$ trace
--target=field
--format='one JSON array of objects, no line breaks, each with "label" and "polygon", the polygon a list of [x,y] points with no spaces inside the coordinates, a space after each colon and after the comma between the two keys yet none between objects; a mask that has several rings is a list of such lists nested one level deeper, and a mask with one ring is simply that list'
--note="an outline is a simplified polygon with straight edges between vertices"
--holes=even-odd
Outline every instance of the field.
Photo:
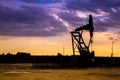
[{"label": "field", "polygon": [[114,68],[116,67],[112,68],[90,68],[74,69],[34,69],[30,66],[32,66],[32,64],[0,64],[0,80],[120,80],[120,68]]}]

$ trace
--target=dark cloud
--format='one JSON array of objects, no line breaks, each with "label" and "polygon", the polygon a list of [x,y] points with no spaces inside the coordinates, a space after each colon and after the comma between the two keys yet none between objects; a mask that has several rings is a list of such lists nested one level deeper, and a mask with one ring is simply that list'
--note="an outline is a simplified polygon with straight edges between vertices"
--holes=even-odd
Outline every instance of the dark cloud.
[{"label": "dark cloud", "polygon": [[106,13],[109,15],[105,15],[103,14],[103,15],[109,19],[104,19],[104,21],[101,21],[100,18],[95,18],[98,16],[93,16],[95,20],[94,21],[95,30],[98,31],[106,31],[110,28],[116,28],[120,29],[119,28],[118,26],[120,25],[119,20],[120,22],[120,13],[119,15],[120,7],[120,1],[118,0],[113,0],[115,1],[111,0],[103,0],[105,1],[101,0],[69,0],[68,2],[67,0],[65,5],[68,10],[79,11],[83,11],[81,12],[87,13],[91,12],[97,14],[101,14],[103,13],[99,13],[102,12]]},{"label": "dark cloud", "polygon": [[110,37],[112,36],[108,37],[108,39],[114,41],[114,37]]},{"label": "dark cloud", "polygon": [[92,3],[90,2],[92,1],[86,0],[68,0],[70,1],[66,1],[66,7],[71,10],[76,10],[85,11],[89,11],[96,12],[96,7],[95,9],[96,4]]},{"label": "dark cloud", "polygon": [[59,16],[59,17],[65,21],[66,21],[71,25],[69,26],[75,27],[77,27],[83,24],[81,23],[86,19],[78,17],[76,13],[72,12],[63,12],[57,15]]},{"label": "dark cloud", "polygon": [[49,16],[44,10],[44,9],[40,7],[38,8],[26,6],[22,6],[19,10],[14,10],[10,8],[2,6],[0,6],[0,21],[11,22],[26,22],[24,23],[29,22],[42,21],[48,18]]},{"label": "dark cloud", "polygon": [[[82,24],[84,23],[88,23],[88,19],[83,17],[79,17],[76,12],[76,11],[80,11],[84,13],[92,13],[97,14],[95,15],[93,15],[95,31],[101,31],[99,32],[106,31],[110,28],[115,28],[116,30],[120,29],[119,27],[120,23],[119,24],[120,18],[120,13],[119,15],[120,9],[120,1],[118,0],[113,0],[115,1],[109,0],[104,0],[104,3],[103,0],[22,0],[21,2],[19,8],[14,9],[9,7],[10,5],[9,6],[7,2],[7,6],[4,6],[5,3],[0,3],[0,35],[22,36],[49,36],[58,35],[62,33],[62,32],[66,32],[67,30],[64,24],[62,23],[65,21],[71,26],[76,28],[76,27],[84,25]],[[55,14],[56,15],[61,19],[64,21],[56,20],[51,14]],[[58,4],[56,5],[54,5],[57,1],[57,3],[63,2],[62,5],[62,6]],[[48,6],[47,5],[47,4],[52,4]],[[29,4],[31,3],[36,3],[34,4]],[[43,3],[42,5],[38,3]],[[100,14],[101,15],[97,16],[96,15]],[[4,0],[7,1],[9,0]],[[37,7],[36,5],[37,2]],[[13,1],[15,0],[11,0]],[[86,15],[88,14],[84,14]],[[44,4],[46,5],[43,5]],[[53,8],[52,6],[53,5]],[[57,8],[54,8],[55,7]],[[51,11],[52,10],[54,11]]]},{"label": "dark cloud", "polygon": [[36,0],[21,0],[29,3],[33,2],[36,2]]},{"label": "dark cloud", "polygon": [[68,1],[66,0],[66,6],[68,9],[77,10],[81,10],[79,11],[83,10],[81,11],[87,11],[98,12],[98,9],[100,9],[104,11],[109,11],[111,7],[112,8],[116,8],[120,6],[120,1],[118,0],[112,1],[114,0],[103,0],[105,1],[101,0],[70,0]]},{"label": "dark cloud", "polygon": [[116,32],[113,36],[109,35],[108,38],[109,40],[114,41],[120,41],[120,34],[116,34]]},{"label": "dark cloud", "polygon": [[21,36],[49,36],[60,35],[61,32],[65,32],[66,30],[66,29],[61,22],[54,19],[55,18],[51,16],[43,9],[45,8],[39,7],[40,8],[27,6],[23,5],[25,6],[21,6],[21,8],[16,10],[6,7],[2,6],[0,6],[0,25],[1,23],[0,28],[1,28],[0,31],[0,35]]},{"label": "dark cloud", "polygon": [[62,2],[64,0],[21,0],[28,3],[41,3],[45,4],[56,3]]}]

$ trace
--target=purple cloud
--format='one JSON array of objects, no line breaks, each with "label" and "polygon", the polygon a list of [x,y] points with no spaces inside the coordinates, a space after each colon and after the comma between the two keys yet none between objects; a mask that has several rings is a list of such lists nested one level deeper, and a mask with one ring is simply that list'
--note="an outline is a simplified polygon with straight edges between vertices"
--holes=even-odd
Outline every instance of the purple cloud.
[{"label": "purple cloud", "polygon": [[1,28],[0,31],[0,35],[15,36],[49,36],[60,35],[61,33],[66,31],[66,29],[63,24],[59,21],[57,20],[47,12],[46,11],[43,7],[33,7],[24,5],[20,7],[20,9],[15,10],[4,6],[0,6],[0,25],[1,23],[0,28]]},{"label": "purple cloud", "polygon": [[29,3],[30,2],[31,3],[32,2],[36,2],[36,0],[21,0]]},{"label": "purple cloud", "polygon": [[[99,14],[103,14],[102,16],[106,17],[108,18],[103,20],[105,21],[101,21],[99,17],[95,15],[93,15],[94,19],[94,24],[96,32],[97,31],[106,31],[110,28],[117,28],[119,29],[118,25],[119,27],[120,23],[119,24],[120,19],[119,16],[120,18],[119,10],[120,12],[120,1],[118,0],[114,1],[110,0],[101,1],[103,0],[68,0],[70,1],[66,1],[66,5],[65,5],[68,10],[79,11],[81,11],[85,13],[92,13]],[[108,14],[109,15],[104,15],[103,12]]]},{"label": "purple cloud", "polygon": [[[112,30],[112,28],[114,28],[119,31],[118,29],[120,29],[119,27],[120,23],[119,24],[120,18],[119,10],[120,12],[120,1],[117,0],[113,1],[109,0],[105,0],[104,2],[101,0],[56,0],[43,0],[39,1],[35,0],[20,0],[16,1],[12,0],[11,1],[7,0],[4,0],[0,1],[0,35],[21,36],[50,36],[59,35],[64,32],[68,31],[68,26],[74,27],[74,28],[82,26],[83,24],[87,24],[88,20],[87,17],[83,17],[86,16],[88,16],[88,14],[93,14],[95,31],[105,31]],[[18,6],[14,5],[13,5],[14,7],[11,7],[13,2],[18,3],[19,1],[20,5]],[[57,17],[53,16],[51,15],[56,15]],[[5,1],[6,1],[8,2],[6,3]],[[57,19],[58,16],[59,19]],[[15,6],[17,7],[16,9]],[[81,12],[83,13],[78,13]]]}]

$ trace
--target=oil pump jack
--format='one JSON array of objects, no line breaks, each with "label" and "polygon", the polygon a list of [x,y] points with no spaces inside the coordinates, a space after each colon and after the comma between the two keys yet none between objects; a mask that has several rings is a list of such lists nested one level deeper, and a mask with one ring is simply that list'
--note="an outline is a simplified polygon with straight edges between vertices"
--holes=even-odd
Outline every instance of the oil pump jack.
[{"label": "oil pump jack", "polygon": [[[92,42],[94,28],[93,25],[92,15],[89,15],[89,23],[86,25],[80,27],[71,32],[72,41],[73,55],[75,55],[78,51],[81,57],[94,57],[94,51],[90,51],[89,49],[91,44],[92,46],[93,40]],[[88,30],[90,34],[90,38],[88,44],[86,44],[83,38],[83,34],[84,30]]]}]

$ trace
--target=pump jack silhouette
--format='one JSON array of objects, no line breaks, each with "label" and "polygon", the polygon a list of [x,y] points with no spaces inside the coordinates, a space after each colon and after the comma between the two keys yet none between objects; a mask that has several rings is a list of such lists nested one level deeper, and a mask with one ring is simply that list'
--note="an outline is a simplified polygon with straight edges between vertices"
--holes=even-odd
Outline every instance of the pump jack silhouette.
[{"label": "pump jack silhouette", "polygon": [[[89,15],[89,23],[86,25],[80,27],[71,32],[72,41],[73,55],[75,55],[77,51],[78,53],[79,51],[80,56],[89,56],[94,57],[94,51],[93,51],[90,52],[89,48],[91,44],[92,46],[93,40],[92,42],[94,28],[93,25],[92,15]],[[90,33],[90,37],[88,45],[86,44],[83,38],[83,34],[84,30],[88,30]]]}]

